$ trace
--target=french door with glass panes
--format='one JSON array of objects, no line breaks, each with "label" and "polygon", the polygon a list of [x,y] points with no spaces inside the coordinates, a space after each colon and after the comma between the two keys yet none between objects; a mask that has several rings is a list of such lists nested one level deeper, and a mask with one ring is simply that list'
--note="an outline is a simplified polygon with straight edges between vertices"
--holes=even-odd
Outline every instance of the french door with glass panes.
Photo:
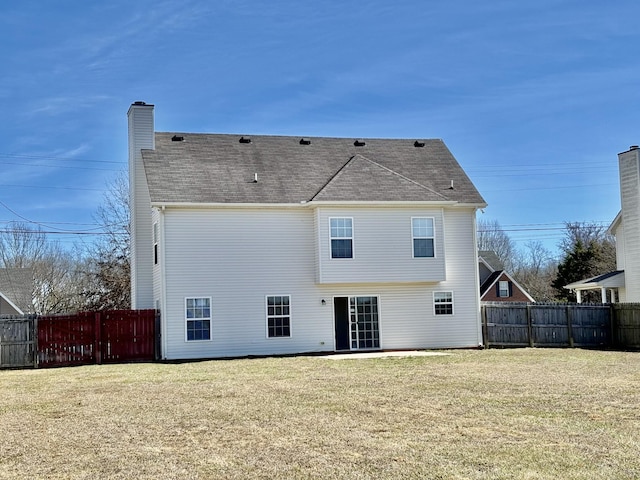
[{"label": "french door with glass panes", "polygon": [[380,349],[378,296],[359,296],[357,297],[334,297],[334,304],[336,339],[336,350],[343,350],[348,349],[353,350]]}]

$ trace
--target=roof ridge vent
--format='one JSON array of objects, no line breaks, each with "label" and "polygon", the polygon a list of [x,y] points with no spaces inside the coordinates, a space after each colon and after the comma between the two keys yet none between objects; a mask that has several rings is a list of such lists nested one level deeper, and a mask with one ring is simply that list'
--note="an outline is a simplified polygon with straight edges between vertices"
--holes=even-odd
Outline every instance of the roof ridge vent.
[{"label": "roof ridge vent", "polygon": [[358,147],[365,146],[366,144],[366,142],[364,140],[358,139],[354,141],[354,146]]},{"label": "roof ridge vent", "polygon": [[182,136],[174,135],[171,140],[174,142],[180,142],[184,141],[184,136]]},{"label": "roof ridge vent", "polygon": [[299,142],[302,145],[309,145],[311,144],[311,140],[307,138],[301,138]]},{"label": "roof ridge vent", "polygon": [[252,138],[243,136],[239,139],[239,143],[242,143],[246,144],[251,143],[251,139]]},{"label": "roof ridge vent", "polygon": [[423,141],[416,140],[414,143],[414,147],[419,148],[421,148],[425,146],[425,142]]}]

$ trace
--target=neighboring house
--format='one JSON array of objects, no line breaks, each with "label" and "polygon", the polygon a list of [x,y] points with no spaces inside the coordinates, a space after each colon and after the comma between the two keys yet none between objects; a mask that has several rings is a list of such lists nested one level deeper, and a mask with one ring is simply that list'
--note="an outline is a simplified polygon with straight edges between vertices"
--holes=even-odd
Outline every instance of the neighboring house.
[{"label": "neighboring house", "polygon": [[478,263],[480,283],[480,294],[482,302],[493,302],[497,301],[512,302],[536,302],[523,287],[518,284],[508,272],[504,270],[504,266],[497,256],[494,251],[478,251]]},{"label": "neighboring house", "polygon": [[132,308],[155,308],[161,312],[161,346],[163,359],[180,359],[359,350],[476,347],[482,344],[475,230],[475,212],[486,203],[442,141],[327,138],[154,132],[154,106],[137,101],[129,109],[129,154],[132,225]]},{"label": "neighboring house", "polygon": [[0,315],[21,315],[33,312],[32,294],[33,284],[33,273],[31,269],[25,268],[0,268]]},{"label": "neighboring house", "polygon": [[577,302],[581,303],[581,292],[588,290],[600,290],[602,303],[609,302],[613,303],[618,302],[635,303],[640,302],[640,148],[632,145],[629,150],[618,154],[621,201],[621,210],[610,225],[608,232],[616,237],[616,270],[566,285],[564,288],[575,291],[577,296]]}]

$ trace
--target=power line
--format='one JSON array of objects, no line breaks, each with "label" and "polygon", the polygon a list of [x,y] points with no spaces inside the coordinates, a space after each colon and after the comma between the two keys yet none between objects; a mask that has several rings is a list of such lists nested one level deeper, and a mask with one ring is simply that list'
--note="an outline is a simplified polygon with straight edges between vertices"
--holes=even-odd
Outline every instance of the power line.
[{"label": "power line", "polygon": [[126,165],[126,161],[119,161],[99,160],[82,158],[74,157],[63,157],[51,155],[24,155],[18,154],[0,153],[0,157],[13,158],[35,159],[58,160],[71,161],[87,163],[104,163]]},{"label": "power line", "polygon": [[119,171],[119,169],[112,169],[92,167],[71,166],[63,165],[52,165],[37,163],[39,164],[29,164],[13,162],[6,162],[0,161],[0,164],[4,165],[25,166],[30,167],[45,168],[68,169],[81,170],[104,171]]}]

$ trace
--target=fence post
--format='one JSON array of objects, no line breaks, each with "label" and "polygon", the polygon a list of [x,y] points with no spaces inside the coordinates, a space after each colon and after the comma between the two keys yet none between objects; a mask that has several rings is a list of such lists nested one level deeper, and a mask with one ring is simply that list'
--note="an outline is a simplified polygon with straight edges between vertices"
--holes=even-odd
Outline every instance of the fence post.
[{"label": "fence post", "polygon": [[38,315],[34,315],[32,323],[32,337],[31,337],[33,344],[33,356],[34,368],[38,367],[39,348],[38,341]]},{"label": "fence post", "polygon": [[485,305],[481,305],[481,318],[482,326],[483,344],[485,348],[489,347],[488,343],[487,326],[487,320],[486,315],[487,317],[486,307]]},{"label": "fence post", "polygon": [[97,364],[102,364],[102,343],[101,339],[102,335],[101,318],[101,313],[96,311],[95,316],[94,336],[95,340],[95,358]]},{"label": "fence post", "polygon": [[567,327],[568,331],[568,335],[569,347],[572,348],[574,347],[574,341],[572,327],[572,318],[571,309],[569,304],[567,304],[566,307]]},{"label": "fence post", "polygon": [[617,324],[617,314],[615,304],[611,303],[610,306],[609,315],[610,337],[609,346],[615,349],[618,345],[618,341],[616,337],[617,327],[616,322]]},{"label": "fence post", "polygon": [[534,347],[533,333],[532,325],[531,312],[531,305],[527,302],[526,309],[526,318],[527,322],[528,334],[529,345],[530,347]]}]

